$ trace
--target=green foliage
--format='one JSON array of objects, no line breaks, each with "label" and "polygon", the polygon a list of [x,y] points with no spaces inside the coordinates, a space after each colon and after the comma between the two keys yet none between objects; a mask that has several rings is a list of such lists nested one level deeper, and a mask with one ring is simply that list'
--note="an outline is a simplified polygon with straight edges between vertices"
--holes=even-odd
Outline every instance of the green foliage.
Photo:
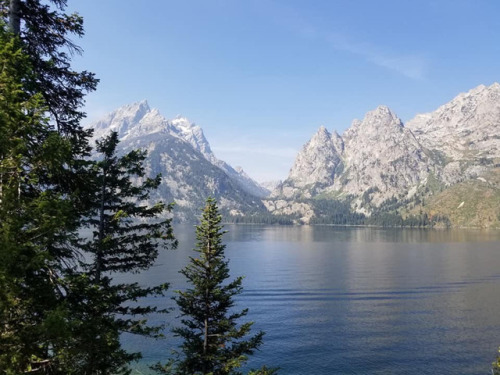
[{"label": "green foliage", "polygon": [[375,193],[380,191],[378,187],[371,187],[365,191],[362,196],[361,201],[362,199],[362,204],[365,205],[369,204],[371,198],[370,196]]},{"label": "green foliage", "polygon": [[[79,72],[72,69],[70,64],[72,55],[81,53],[81,49],[71,40],[72,36],[80,37],[84,35],[83,18],[76,13],[68,14],[64,12],[67,4],[67,0],[51,0],[47,1],[37,0],[0,0],[0,9],[9,10],[13,3],[17,3],[19,8],[18,15],[21,21],[19,35],[24,52],[30,61],[34,74],[27,82],[27,88],[30,93],[37,93],[41,94],[58,129],[63,133],[77,138],[86,134],[80,126],[80,121],[85,115],[78,109],[82,106],[85,93],[95,90],[98,81],[93,74],[86,71]],[[6,24],[10,15],[7,10],[0,14]],[[79,145],[85,147],[85,141]]]},{"label": "green foliage", "polygon": [[[77,373],[90,374],[129,374],[128,363],[139,358],[141,353],[128,353],[121,348],[119,334],[124,332],[157,337],[161,327],[149,326],[143,316],[157,312],[167,312],[154,306],[131,303],[150,296],[162,296],[167,288],[167,284],[146,288],[136,283],[118,283],[111,278],[114,273],[135,273],[150,267],[157,258],[159,247],[165,248],[168,242],[172,247],[176,246],[170,219],[157,219],[158,216],[170,211],[173,206],[160,203],[150,206],[146,202],[151,191],[157,188],[160,182],[160,175],[154,179],[146,178],[143,165],[145,152],[133,151],[121,157],[116,156],[118,134],[114,132],[97,143],[97,151],[102,154],[102,159],[93,163],[89,181],[91,195],[86,197],[91,204],[83,224],[93,230],[93,238],[82,241],[82,249],[93,257],[91,262],[80,262],[85,272],[72,274],[67,278],[72,282],[67,302],[73,314],[72,339],[65,353],[65,364],[67,368],[73,367]],[[141,184],[132,183],[132,176],[142,180]]]},{"label": "green foliage", "polygon": [[261,224],[272,225],[276,224],[281,225],[290,225],[294,224],[294,220],[298,219],[298,217],[290,215],[274,215],[271,213],[266,211],[266,212],[249,213],[244,215],[224,215],[224,220],[229,223],[240,224]]},{"label": "green foliage", "polygon": [[29,92],[27,86],[34,74],[29,58],[22,52],[22,42],[5,31],[5,25],[0,24],[0,260],[0,316],[2,323],[0,327],[0,367],[13,374],[36,370],[44,367],[54,355],[53,347],[59,345],[64,338],[65,329],[63,324],[55,331],[53,322],[63,316],[65,312],[63,305],[65,287],[62,277],[73,255],[71,240],[78,224],[70,195],[60,191],[57,181],[65,173],[65,169],[72,159],[72,155],[67,152],[70,143],[59,135],[48,123],[44,115],[46,109],[41,94]]},{"label": "green foliage", "polygon": [[500,349],[499,347],[498,354],[496,359],[492,364],[492,372],[491,370],[492,375],[500,375]]},{"label": "green foliage", "polygon": [[437,178],[433,172],[430,172],[427,178],[427,183],[424,189],[423,193],[426,194],[436,194],[443,190],[444,186],[442,182]]},{"label": "green foliage", "polygon": [[345,200],[321,199],[311,200],[316,216],[311,219],[310,224],[324,224],[347,225],[362,225],[365,221],[365,216],[356,212],[352,212],[349,201]]},{"label": "green foliage", "polygon": [[[88,198],[92,203],[89,216],[84,223],[94,229],[94,238],[83,247],[95,256],[94,273],[95,279],[99,280],[103,272],[130,272],[150,268],[157,256],[160,243],[156,240],[174,240],[170,219],[158,220],[154,222],[147,219],[153,219],[171,210],[173,206],[160,203],[150,206],[145,203],[148,199],[151,191],[157,188],[161,181],[161,175],[157,176],[153,179],[145,177],[143,163],[146,157],[146,152],[135,150],[119,158],[116,154],[116,148],[119,142],[117,133],[113,132],[103,140],[97,142],[97,151],[103,155],[103,159],[93,165],[93,177],[92,196]],[[135,185],[131,179],[133,175],[143,183]]]},{"label": "green foliage", "polygon": [[177,353],[178,357],[165,366],[159,365],[154,368],[159,372],[169,374],[209,374],[216,375],[239,374],[238,369],[247,361],[247,356],[253,353],[262,343],[263,331],[249,338],[245,338],[249,333],[253,323],[249,322],[238,325],[238,320],[248,314],[246,309],[239,312],[234,312],[234,297],[242,292],[242,276],[228,282],[229,268],[224,255],[225,246],[222,242],[223,230],[221,224],[221,217],[214,199],[209,198],[203,211],[201,222],[196,228],[198,257],[190,257],[190,263],[181,271],[193,288],[180,292],[175,299],[182,314],[182,326],[174,329],[174,333],[182,338],[181,353]]},{"label": "green foliage", "polygon": [[[397,211],[404,206],[410,201],[393,197],[383,202],[379,207],[372,208],[372,215],[368,217],[362,214],[358,213],[352,211],[349,199],[344,200],[328,199],[315,199],[310,201],[313,207],[316,216],[311,219],[310,224],[317,224],[350,225],[368,225],[384,227],[413,227],[417,228],[432,227],[437,225],[444,226],[450,226],[450,221],[445,215],[436,215],[429,217],[427,213],[421,212],[416,215],[408,215],[404,217]],[[369,189],[368,195],[375,191]]]},{"label": "green foliage", "polygon": [[247,374],[250,375],[274,375],[278,373],[279,368],[268,368],[265,366],[263,366],[263,367],[257,370],[252,370]]},{"label": "green foliage", "polygon": [[[97,81],[91,73],[74,71],[70,66],[71,54],[80,50],[69,39],[71,35],[81,36],[83,32],[81,16],[64,14],[66,0],[0,0],[0,260],[0,370],[6,374],[36,373],[53,374],[93,374],[128,373],[127,363],[140,355],[136,353],[127,353],[120,347],[119,334],[124,331],[155,336],[160,328],[148,326],[142,318],[144,314],[156,311],[154,307],[131,304],[141,298],[163,293],[167,285],[144,288],[135,283],[121,284],[111,281],[112,272],[136,272],[151,265],[163,240],[173,241],[170,222],[155,219],[156,215],[171,207],[162,205],[147,207],[140,204],[159,183],[158,179],[147,180],[139,186],[130,185],[128,173],[143,175],[141,163],[144,155],[136,152],[119,159],[113,155],[115,144],[111,141],[102,143],[102,151],[112,155],[107,161],[94,163],[87,160],[90,148],[87,140],[90,132],[81,128],[80,121],[84,115],[80,110],[85,92],[94,90]],[[81,225],[94,226],[99,222],[98,235],[91,241],[82,241],[77,234]],[[19,5],[18,26],[11,28],[17,34],[8,33],[6,24],[12,4]],[[94,262],[83,264],[82,249],[94,255]],[[111,172],[106,182],[101,179],[107,166]]]}]

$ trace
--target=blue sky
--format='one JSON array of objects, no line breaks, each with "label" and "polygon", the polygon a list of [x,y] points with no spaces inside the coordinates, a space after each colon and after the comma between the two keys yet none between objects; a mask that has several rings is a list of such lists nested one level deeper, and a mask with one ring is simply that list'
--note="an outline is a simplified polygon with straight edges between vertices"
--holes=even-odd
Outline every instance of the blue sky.
[{"label": "blue sky", "polygon": [[321,125],[341,133],[349,127],[354,118],[363,118],[364,114],[382,104],[389,106],[404,122],[418,114],[434,110],[460,93],[482,84],[489,85],[499,80],[500,56],[500,0],[237,0],[153,0],[143,1],[121,0],[69,0],[69,9],[78,11],[85,19],[86,36],[77,41],[85,51],[83,56],[75,58],[75,67],[95,72],[101,80],[98,90],[87,97],[88,119],[94,120],[120,106],[145,99],[169,119],[181,113],[202,127],[216,155],[234,166],[242,166],[251,176],[260,181],[285,178],[296,154]]}]

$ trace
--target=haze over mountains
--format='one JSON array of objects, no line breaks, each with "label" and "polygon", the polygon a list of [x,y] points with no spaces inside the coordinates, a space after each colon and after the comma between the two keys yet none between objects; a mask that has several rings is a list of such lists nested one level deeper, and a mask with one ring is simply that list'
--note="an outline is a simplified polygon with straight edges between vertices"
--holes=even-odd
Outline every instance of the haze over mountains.
[{"label": "haze over mountains", "polygon": [[149,151],[146,165],[149,175],[162,174],[162,185],[151,197],[155,200],[160,199],[166,202],[176,201],[176,220],[191,220],[196,217],[207,196],[216,197],[222,210],[226,213],[237,215],[243,212],[251,212],[264,209],[260,199],[270,192],[248,177],[241,168],[234,168],[215,157],[200,127],[183,117],[179,117],[169,120],[162,116],[157,109],[151,109],[146,100],[117,109],[92,125],[95,140],[113,131],[118,132],[120,141],[119,149],[122,153],[139,148]]},{"label": "haze over mountains", "polygon": [[[498,169],[500,161],[500,85],[496,83],[488,87],[480,86],[459,96],[431,113],[418,115],[406,125],[387,107],[381,106],[367,113],[362,121],[354,120],[350,128],[345,131],[342,137],[335,133],[331,134],[322,126],[299,153],[287,179],[271,194],[274,199],[265,203],[271,211],[278,213],[297,214],[305,221],[311,220],[311,205],[297,207],[296,201],[320,196],[334,198],[352,198],[351,207],[354,211],[368,215],[372,214],[385,202],[394,198],[407,204],[438,192],[430,190],[444,190],[456,184],[471,181],[484,185],[490,196],[495,197],[492,202],[491,223],[497,223],[500,210],[498,199]],[[469,202],[463,200],[462,211],[469,209],[476,211],[477,207],[469,207],[472,200],[472,196]],[[481,225],[490,226],[485,221]]]},{"label": "haze over mountains", "polygon": [[491,227],[500,225],[500,86],[496,83],[488,87],[482,85],[458,96],[432,113],[418,115],[405,125],[390,108],[381,106],[367,113],[362,120],[355,120],[342,136],[321,126],[298,154],[287,179],[278,185],[266,199],[269,191],[255,182],[240,169],[232,167],[215,157],[200,127],[181,117],[167,121],[156,109],[150,109],[145,101],[120,108],[93,125],[96,138],[113,129],[119,133],[123,150],[140,147],[149,150],[148,167],[152,174],[162,173],[164,183],[158,194],[164,201],[175,200],[180,208],[181,219],[189,220],[208,194],[216,196],[226,213],[237,217],[259,215],[267,211],[275,215],[287,215],[297,223],[313,222],[326,213],[319,203],[334,200],[342,203],[350,212],[369,217],[390,213],[401,217],[420,216],[446,218],[446,223],[453,225]]}]

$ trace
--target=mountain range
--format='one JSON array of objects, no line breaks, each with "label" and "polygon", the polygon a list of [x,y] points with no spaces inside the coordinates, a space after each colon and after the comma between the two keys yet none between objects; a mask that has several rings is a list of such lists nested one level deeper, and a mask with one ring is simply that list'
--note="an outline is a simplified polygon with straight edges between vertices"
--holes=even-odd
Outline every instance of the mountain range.
[{"label": "mountain range", "polygon": [[318,200],[333,199],[347,203],[351,211],[367,216],[387,217],[389,212],[404,218],[417,215],[426,215],[426,220],[441,219],[448,225],[492,227],[500,224],[500,84],[495,83],[489,87],[482,85],[458,96],[433,112],[418,115],[405,125],[394,112],[385,106],[381,106],[367,113],[363,120],[354,120],[349,128],[341,136],[335,132],[330,133],[322,126],[299,152],[286,180],[272,192],[271,198],[265,201],[266,206],[272,213],[297,215],[299,221],[307,223],[318,217]]},{"label": "mountain range", "polygon": [[98,121],[90,125],[94,130],[94,140],[100,138],[113,131],[117,131],[120,141],[118,152],[124,153],[134,149],[147,149],[146,168],[150,176],[162,174],[162,182],[159,189],[151,195],[151,200],[175,201],[175,219],[181,221],[190,221],[196,217],[208,196],[214,196],[218,201],[221,209],[225,214],[236,215],[265,210],[260,198],[269,195],[269,191],[250,178],[241,168],[234,168],[214,155],[201,127],[180,116],[173,119],[167,119],[156,109],[151,109],[145,100],[119,108]]},{"label": "mountain range", "polygon": [[500,227],[500,85],[496,83],[490,86],[480,86],[460,95],[431,113],[421,114],[404,124],[392,110],[385,106],[380,106],[366,114],[362,120],[354,120],[342,136],[321,126],[298,154],[286,180],[263,187],[253,180],[240,168],[234,168],[214,155],[200,127],[183,117],[168,120],[144,101],[122,107],[93,124],[95,139],[113,130],[118,132],[122,152],[138,147],[148,150],[147,167],[151,174],[162,173],[162,185],[153,198],[176,202],[175,216],[179,220],[193,220],[208,195],[216,197],[225,215],[231,220],[257,222],[264,217],[267,223],[270,217],[280,218],[287,217],[290,222],[305,223],[400,225],[428,225]]}]

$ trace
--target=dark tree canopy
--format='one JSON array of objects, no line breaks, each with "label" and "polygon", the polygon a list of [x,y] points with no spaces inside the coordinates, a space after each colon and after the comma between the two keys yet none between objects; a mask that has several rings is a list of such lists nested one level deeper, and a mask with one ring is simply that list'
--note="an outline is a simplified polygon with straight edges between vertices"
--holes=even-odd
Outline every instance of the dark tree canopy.
[{"label": "dark tree canopy", "polygon": [[83,18],[77,14],[65,14],[67,0],[52,0],[45,2],[38,0],[0,0],[1,13],[5,23],[10,25],[10,30],[18,35],[22,43],[23,50],[29,58],[35,74],[29,82],[28,90],[41,93],[53,120],[60,131],[77,139],[86,134],[81,127],[80,121],[85,115],[80,109],[83,104],[85,94],[95,90],[98,81],[93,73],[85,71],[79,72],[72,69],[70,64],[72,55],[82,53],[81,49],[72,41],[71,37],[80,37],[84,35]]},{"label": "dark tree canopy", "polygon": [[[158,217],[171,211],[172,206],[159,203],[152,206],[147,204],[150,191],[156,189],[160,182],[160,175],[153,179],[145,177],[144,163],[145,153],[141,151],[133,151],[119,158],[116,153],[118,142],[117,132],[114,132],[97,143],[97,150],[102,157],[92,164],[91,178],[87,182],[91,187],[92,195],[87,197],[92,204],[87,216],[82,223],[93,231],[92,237],[82,242],[82,249],[93,257],[91,261],[81,262],[84,272],[70,275],[71,290],[68,300],[73,316],[71,349],[65,359],[68,368],[72,363],[77,363],[76,373],[89,374],[130,374],[129,363],[140,358],[140,353],[130,353],[122,349],[119,335],[125,332],[154,337],[158,336],[161,327],[148,325],[145,316],[152,313],[167,312],[156,307],[136,302],[143,298],[163,295],[169,285],[165,284],[152,287],[144,287],[135,282],[114,282],[112,275],[118,273],[136,273],[150,267],[156,259],[160,248],[176,247],[177,243],[173,236],[171,220]],[[133,183],[134,177],[143,183]]]},{"label": "dark tree canopy", "polygon": [[44,116],[46,108],[42,95],[38,93],[31,93],[26,86],[34,74],[29,57],[24,54],[19,40],[6,32],[5,27],[0,27],[0,260],[0,322],[0,368],[5,369],[7,374],[15,374],[42,369],[48,362],[53,352],[52,348],[64,340],[64,324],[60,324],[60,330],[54,331],[54,325],[64,314],[65,287],[62,276],[66,269],[76,263],[70,261],[74,256],[74,248],[71,244],[79,221],[73,215],[73,206],[68,197],[60,194],[54,184],[52,178],[61,174],[69,159],[71,145],[57,133],[53,131]]},{"label": "dark tree canopy", "polygon": [[[156,219],[156,215],[171,208],[160,204],[150,207],[141,203],[158,184],[160,179],[144,179],[144,184],[132,185],[127,174],[142,175],[143,152],[134,152],[120,159],[114,155],[117,139],[112,136],[101,143],[101,150],[111,156],[99,163],[87,159],[90,149],[88,142],[89,131],[83,129],[80,122],[84,115],[81,109],[85,94],[95,88],[97,81],[91,73],[75,71],[70,65],[72,54],[81,52],[70,38],[83,35],[83,19],[75,14],[65,14],[66,0],[0,0],[0,260],[0,372],[9,375],[25,373],[48,374],[107,374],[128,373],[128,362],[139,357],[139,353],[127,353],[120,347],[119,334],[124,331],[155,336],[160,328],[148,326],[142,316],[157,309],[135,303],[139,298],[163,293],[167,285],[145,288],[136,283],[120,284],[112,280],[112,272],[136,272],[151,266],[163,241],[173,241],[170,221]],[[80,238],[79,228],[86,225],[95,228],[98,235],[91,242]],[[84,251],[95,255],[94,261],[87,263],[82,255]]]}]

